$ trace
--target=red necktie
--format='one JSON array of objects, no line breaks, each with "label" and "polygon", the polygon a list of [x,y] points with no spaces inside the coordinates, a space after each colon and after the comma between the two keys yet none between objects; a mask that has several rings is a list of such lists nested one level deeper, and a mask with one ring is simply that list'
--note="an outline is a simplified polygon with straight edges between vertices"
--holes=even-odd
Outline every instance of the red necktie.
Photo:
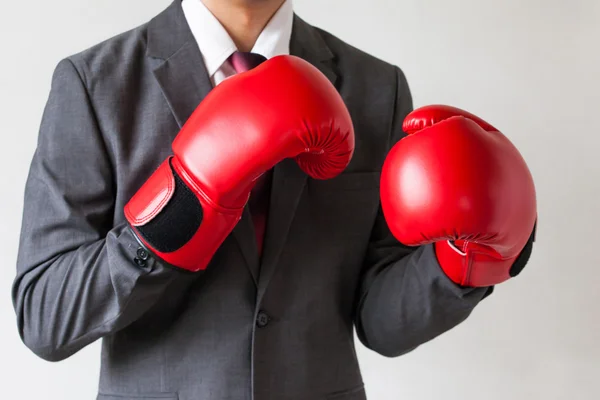
[{"label": "red necktie", "polygon": [[[251,192],[250,198],[248,203],[254,226],[259,255],[262,256],[262,251],[268,213],[271,184],[272,171],[270,169],[258,179]],[[235,52],[230,56],[229,61],[237,73],[245,72],[257,66],[267,59],[259,54],[247,52]]]}]

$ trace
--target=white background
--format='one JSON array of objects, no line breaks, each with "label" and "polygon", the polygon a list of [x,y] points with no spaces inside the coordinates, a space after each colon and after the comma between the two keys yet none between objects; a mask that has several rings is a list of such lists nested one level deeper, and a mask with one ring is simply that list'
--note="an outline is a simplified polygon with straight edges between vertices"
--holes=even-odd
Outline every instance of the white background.
[{"label": "white background", "polygon": [[[432,103],[446,103],[469,109],[501,129],[521,150],[534,174],[539,200],[538,239],[531,262],[519,278],[499,286],[493,296],[484,301],[465,323],[404,357],[389,360],[359,346],[361,365],[370,400],[463,400],[600,399],[600,235],[597,230],[600,223],[600,129],[600,0],[295,0],[295,9],[305,20],[331,32],[363,50],[400,66],[408,77],[416,106]],[[3,1],[0,7],[0,183],[0,252],[4,264],[0,270],[0,398],[81,400],[95,398],[99,364],[98,342],[61,363],[49,363],[37,358],[19,341],[9,291],[14,277],[24,185],[54,67],[60,59],[149,20],[168,5],[170,0],[50,0]]]}]

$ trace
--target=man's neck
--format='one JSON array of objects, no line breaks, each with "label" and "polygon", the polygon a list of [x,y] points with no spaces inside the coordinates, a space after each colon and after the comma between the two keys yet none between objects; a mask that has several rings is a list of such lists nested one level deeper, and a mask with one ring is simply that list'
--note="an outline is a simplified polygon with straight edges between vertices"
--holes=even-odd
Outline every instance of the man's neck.
[{"label": "man's neck", "polygon": [[271,18],[276,12],[285,0],[201,0],[205,5],[224,27],[236,45],[239,51],[251,51],[260,34]]}]

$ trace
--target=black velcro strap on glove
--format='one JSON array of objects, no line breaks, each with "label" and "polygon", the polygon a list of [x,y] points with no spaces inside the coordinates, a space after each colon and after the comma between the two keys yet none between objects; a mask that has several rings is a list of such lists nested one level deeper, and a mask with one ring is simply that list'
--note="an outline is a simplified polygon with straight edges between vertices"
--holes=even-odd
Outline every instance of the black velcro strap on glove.
[{"label": "black velcro strap on glove", "polygon": [[509,272],[510,277],[515,277],[520,274],[523,269],[529,260],[533,249],[533,244],[535,240],[537,224],[537,220],[536,222],[531,235],[528,241],[523,249],[513,264]]},{"label": "black velcro strap on glove", "polygon": [[203,211],[201,203],[195,195],[179,176],[173,168],[171,164],[169,164],[175,180],[175,189],[172,197],[160,213],[145,225],[137,227],[139,233],[155,250],[165,253],[172,252],[179,249],[189,241],[198,230],[203,220]]}]

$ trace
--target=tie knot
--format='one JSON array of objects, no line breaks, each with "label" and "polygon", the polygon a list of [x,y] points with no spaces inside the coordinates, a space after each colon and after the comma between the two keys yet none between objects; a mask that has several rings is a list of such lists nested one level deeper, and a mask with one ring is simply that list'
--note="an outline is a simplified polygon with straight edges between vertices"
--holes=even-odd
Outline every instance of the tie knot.
[{"label": "tie knot", "polygon": [[260,64],[265,61],[267,61],[265,57],[259,54],[250,52],[242,52],[236,51],[230,56],[229,60],[236,72],[236,73],[240,73],[245,72],[252,69]]}]

